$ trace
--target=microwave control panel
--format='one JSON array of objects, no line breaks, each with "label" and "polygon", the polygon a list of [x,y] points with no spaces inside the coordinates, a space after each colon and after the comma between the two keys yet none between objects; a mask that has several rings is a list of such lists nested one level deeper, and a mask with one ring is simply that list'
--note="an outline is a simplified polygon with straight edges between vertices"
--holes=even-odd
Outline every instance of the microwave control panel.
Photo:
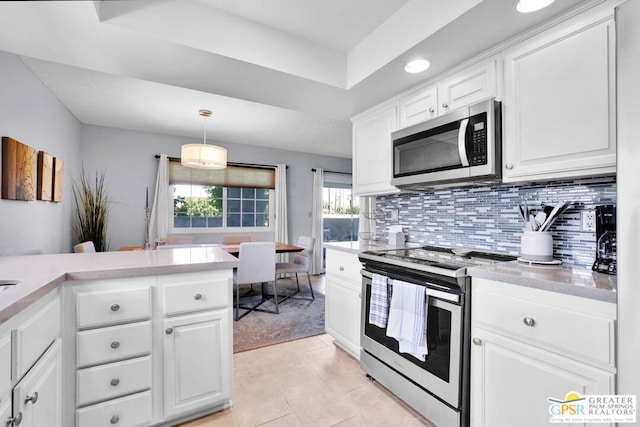
[{"label": "microwave control panel", "polygon": [[470,166],[482,165],[487,164],[488,155],[487,138],[487,117],[486,112],[478,115],[471,117],[468,124],[471,136],[470,141],[468,141],[467,149]]}]

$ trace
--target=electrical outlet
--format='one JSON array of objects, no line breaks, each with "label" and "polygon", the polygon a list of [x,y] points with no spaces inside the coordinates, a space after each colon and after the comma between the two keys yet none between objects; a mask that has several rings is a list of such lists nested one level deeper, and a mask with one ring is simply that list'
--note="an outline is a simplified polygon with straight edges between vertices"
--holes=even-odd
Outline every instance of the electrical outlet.
[{"label": "electrical outlet", "polygon": [[595,210],[581,210],[581,220],[582,228],[581,226],[582,231],[591,232],[596,232],[596,214]]}]

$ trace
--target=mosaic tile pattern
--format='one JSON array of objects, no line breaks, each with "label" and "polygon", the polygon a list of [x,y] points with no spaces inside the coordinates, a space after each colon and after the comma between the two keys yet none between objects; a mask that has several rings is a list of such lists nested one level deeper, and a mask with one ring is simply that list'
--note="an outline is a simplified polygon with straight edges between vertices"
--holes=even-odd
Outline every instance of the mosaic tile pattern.
[{"label": "mosaic tile pattern", "polygon": [[[594,260],[596,244],[594,232],[581,232],[581,211],[600,205],[616,204],[616,177],[600,177],[540,184],[514,185],[499,185],[488,187],[468,187],[444,189],[421,193],[408,193],[380,196],[376,200],[376,227],[379,234],[386,237],[385,230],[391,223],[411,227],[409,231],[409,242],[445,247],[461,247],[517,255],[520,251],[520,239],[525,226],[518,212],[518,205],[526,199],[530,208],[540,208],[542,204],[553,205],[560,201],[568,201],[573,204],[550,228],[554,238],[554,257],[562,260],[565,265],[590,268]],[[391,211],[398,208],[398,222],[391,222]]]}]

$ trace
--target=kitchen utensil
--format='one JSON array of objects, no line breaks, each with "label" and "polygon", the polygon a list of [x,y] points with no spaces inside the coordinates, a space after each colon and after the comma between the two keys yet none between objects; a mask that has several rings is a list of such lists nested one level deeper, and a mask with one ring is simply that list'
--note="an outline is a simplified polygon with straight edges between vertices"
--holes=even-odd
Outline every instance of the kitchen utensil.
[{"label": "kitchen utensil", "polygon": [[536,222],[535,217],[532,213],[529,217],[529,221],[530,225],[532,231],[538,231],[539,227],[539,224]]},{"label": "kitchen utensil", "polygon": [[542,225],[546,219],[547,218],[547,214],[543,211],[539,212],[537,212],[535,216],[535,221],[538,227],[541,231],[545,231],[540,229],[542,229]]},{"label": "kitchen utensil", "polygon": [[559,211],[565,204],[566,203],[562,201],[557,203],[542,225],[542,231],[547,231],[550,226],[557,216]]}]

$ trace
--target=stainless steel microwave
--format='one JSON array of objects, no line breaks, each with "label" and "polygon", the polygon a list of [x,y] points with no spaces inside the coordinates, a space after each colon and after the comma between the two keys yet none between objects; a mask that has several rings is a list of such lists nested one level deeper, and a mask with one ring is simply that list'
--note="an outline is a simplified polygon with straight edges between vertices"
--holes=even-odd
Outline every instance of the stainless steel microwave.
[{"label": "stainless steel microwave", "polygon": [[401,189],[418,190],[448,186],[455,184],[489,183],[499,181],[501,177],[501,103],[492,99],[453,111],[447,114],[392,133],[393,173],[391,184]]}]

